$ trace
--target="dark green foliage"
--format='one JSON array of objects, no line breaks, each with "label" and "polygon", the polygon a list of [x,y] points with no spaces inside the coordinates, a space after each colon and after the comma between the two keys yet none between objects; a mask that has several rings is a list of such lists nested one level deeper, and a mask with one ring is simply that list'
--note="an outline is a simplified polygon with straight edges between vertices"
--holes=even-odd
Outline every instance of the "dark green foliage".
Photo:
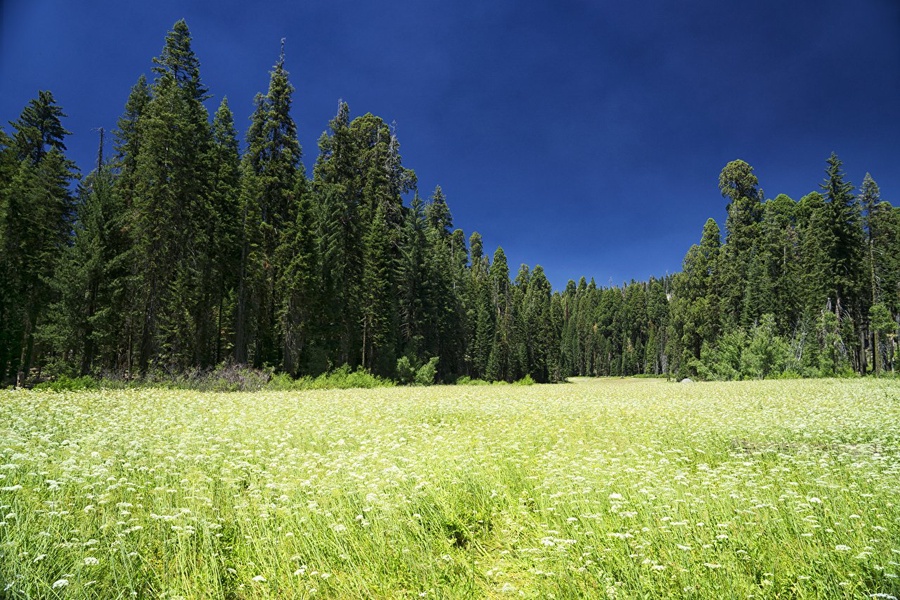
[{"label": "dark green foliage", "polygon": [[46,351],[37,335],[46,320],[48,309],[57,298],[51,280],[70,242],[75,205],[69,186],[76,177],[75,166],[64,157],[64,137],[68,134],[60,121],[65,116],[50,92],[42,91],[25,108],[17,121],[11,123],[15,134],[11,138],[0,132],[0,264],[0,381],[16,379],[18,373],[27,376],[35,362]]},{"label": "dark green foliage", "polygon": [[[303,296],[310,283],[308,279],[316,265],[306,240],[298,240],[298,232],[306,236],[311,225],[308,207],[298,223],[297,207],[306,187],[295,123],[290,115],[293,87],[289,82],[282,52],[271,74],[267,96],[258,95],[247,138],[248,149],[243,158],[240,202],[242,217],[241,250],[235,328],[235,360],[256,365],[281,363],[283,350],[288,350],[287,364],[290,371],[296,370],[298,348],[304,344],[303,328],[308,328],[309,306]],[[284,260],[290,260],[290,273],[283,273]]]},{"label": "dark green foliage", "polygon": [[728,328],[740,324],[746,326],[742,304],[746,294],[751,257],[758,242],[761,211],[761,193],[758,187],[758,179],[753,173],[753,168],[742,160],[736,160],[727,164],[720,174],[719,187],[723,196],[729,200],[727,207],[728,215],[726,222],[727,237],[719,261],[717,279],[720,291],[722,323]]},{"label": "dark green foliage", "polygon": [[214,347],[209,342],[214,302],[209,294],[214,248],[210,227],[217,219],[213,199],[215,172],[210,160],[213,150],[212,134],[207,112],[202,103],[207,94],[199,78],[199,63],[191,49],[191,38],[184,21],[179,21],[170,33],[154,71],[156,78],[150,89],[151,97],[140,113],[136,123],[141,145],[134,160],[133,197],[130,204],[135,286],[140,292],[133,310],[139,322],[136,366],[142,374],[157,369],[181,371],[193,365],[205,367],[213,363]]},{"label": "dark green foliage", "polygon": [[370,113],[353,119],[344,101],[321,138],[311,180],[306,178],[292,110],[294,89],[288,78],[283,49],[271,72],[266,95],[257,95],[242,157],[229,104],[223,99],[211,120],[203,103],[211,96],[203,84],[186,23],[177,22],[154,63],[152,84],[142,76],[132,90],[116,129],[113,159],[104,162],[102,141],[96,169],[71,193],[76,170],[65,158],[63,112],[46,90],[26,106],[9,135],[0,130],[0,378],[4,383],[53,377],[57,389],[74,389],[93,375],[130,385],[136,382],[222,390],[281,389],[387,385],[394,376],[403,384],[558,382],[569,376],[673,375],[717,379],[880,373],[896,370],[900,293],[900,210],[881,200],[877,184],[868,173],[855,196],[836,155],[829,157],[822,189],[796,201],[782,194],[765,202],[752,166],[736,159],[721,170],[718,186],[728,205],[724,233],[711,218],[675,275],[602,287],[584,277],[555,292],[541,266],[520,265],[513,279],[502,247],[488,257],[480,234],[455,229],[445,193],[438,185],[426,202],[418,195],[416,174],[402,165],[395,129]]},{"label": "dark green foliage", "polygon": [[115,180],[108,166],[102,164],[80,185],[73,244],[65,248],[51,283],[56,300],[50,308],[47,321],[39,331],[39,337],[48,347],[47,366],[59,372],[71,371],[86,375],[99,371],[116,371],[123,353],[121,312],[125,309],[122,288],[131,273],[124,258],[129,243],[123,232],[126,218],[121,198],[114,188]]}]

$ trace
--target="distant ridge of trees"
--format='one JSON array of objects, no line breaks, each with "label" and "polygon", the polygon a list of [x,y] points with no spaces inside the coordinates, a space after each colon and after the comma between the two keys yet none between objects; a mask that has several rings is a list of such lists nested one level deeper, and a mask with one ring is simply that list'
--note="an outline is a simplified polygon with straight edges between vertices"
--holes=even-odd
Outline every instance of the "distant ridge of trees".
[{"label": "distant ridge of trees", "polygon": [[66,158],[64,114],[49,91],[42,91],[0,137],[0,382],[7,384],[32,373],[129,377],[207,369],[223,363],[273,368],[290,376],[315,375],[346,365],[391,378],[429,364],[441,381],[471,379],[557,381],[573,375],[668,375],[719,379],[879,373],[896,370],[900,313],[900,210],[881,200],[879,188],[868,173],[856,193],[835,154],[829,156],[821,188],[796,201],[782,194],[765,201],[751,165],[736,159],[722,169],[718,184],[728,206],[724,231],[710,218],[676,275],[604,288],[582,279],[554,292],[541,266],[521,266],[513,279],[502,247],[488,257],[479,234],[455,230],[447,200],[439,186],[423,200],[413,171],[403,166],[396,132],[371,113],[352,119],[344,101],[320,138],[312,175],[305,173],[295,124],[290,115],[293,92],[282,51],[271,72],[268,92],[257,95],[243,155],[227,99],[210,118],[204,103],[208,98],[185,21],[179,21],[168,35],[149,82],[143,75],[132,89],[114,133],[114,155],[99,154],[95,170],[79,181],[76,166]]}]

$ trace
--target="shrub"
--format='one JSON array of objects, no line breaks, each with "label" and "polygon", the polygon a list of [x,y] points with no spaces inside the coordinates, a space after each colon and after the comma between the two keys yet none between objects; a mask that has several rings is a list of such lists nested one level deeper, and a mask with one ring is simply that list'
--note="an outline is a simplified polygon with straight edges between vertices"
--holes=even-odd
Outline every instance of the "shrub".
[{"label": "shrub", "polygon": [[266,387],[272,376],[271,372],[252,368],[243,365],[225,364],[219,366],[213,371],[201,376],[199,389],[204,391],[233,392],[258,391]]},{"label": "shrub", "polygon": [[462,385],[479,386],[490,385],[490,382],[486,381],[482,379],[474,379],[468,376],[462,376],[455,381],[456,385]]},{"label": "shrub", "polygon": [[346,364],[331,372],[321,374],[316,377],[304,376],[293,380],[289,375],[281,374],[274,376],[266,387],[269,389],[281,391],[296,390],[339,389],[389,387],[394,385],[393,381],[373,375],[361,367],[354,371]]},{"label": "shrub", "polygon": [[408,356],[402,356],[397,362],[397,380],[402,385],[411,385],[415,380],[416,374],[416,370]]},{"label": "shrub", "polygon": [[526,374],[524,377],[514,382],[513,385],[526,386],[534,385],[536,383],[530,375],[531,374]]},{"label": "shrub", "polygon": [[77,391],[93,389],[97,389],[99,385],[95,379],[88,375],[72,378],[65,375],[60,375],[56,379],[36,384],[33,389],[57,392],[72,391]]},{"label": "shrub", "polygon": [[424,386],[433,385],[435,381],[437,370],[437,365],[439,361],[439,357],[432,357],[428,362],[424,364],[416,371],[415,380],[416,385],[422,385]]}]

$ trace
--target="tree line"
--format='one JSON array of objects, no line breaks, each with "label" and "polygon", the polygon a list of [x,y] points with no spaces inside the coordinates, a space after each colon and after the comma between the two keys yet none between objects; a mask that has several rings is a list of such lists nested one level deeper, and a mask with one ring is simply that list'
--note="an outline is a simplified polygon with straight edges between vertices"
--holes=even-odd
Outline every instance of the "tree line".
[{"label": "tree line", "polygon": [[347,364],[387,378],[431,364],[440,380],[472,379],[558,381],[572,375],[667,375],[727,378],[879,372],[896,369],[900,281],[900,210],[881,200],[877,185],[867,174],[857,195],[832,154],[821,189],[795,201],[783,195],[765,201],[751,166],[734,160],[721,171],[719,185],[728,203],[725,238],[711,218],[676,275],[602,288],[583,279],[554,292],[541,266],[521,266],[513,279],[502,247],[489,256],[480,237],[454,228],[447,200],[439,186],[423,200],[414,171],[402,165],[398,136],[381,118],[368,114],[353,119],[344,101],[320,138],[312,176],[306,174],[291,109],[293,92],[282,51],[271,72],[268,91],[256,97],[243,153],[227,99],[210,116],[204,104],[211,96],[202,81],[187,25],[180,20],[167,36],[149,80],[143,76],[134,84],[115,130],[112,156],[105,156],[102,131],[96,166],[84,179],[66,156],[64,114],[49,91],[41,91],[0,136],[0,381],[49,374],[137,377],[210,368],[225,363],[274,368],[291,376],[322,374]]}]

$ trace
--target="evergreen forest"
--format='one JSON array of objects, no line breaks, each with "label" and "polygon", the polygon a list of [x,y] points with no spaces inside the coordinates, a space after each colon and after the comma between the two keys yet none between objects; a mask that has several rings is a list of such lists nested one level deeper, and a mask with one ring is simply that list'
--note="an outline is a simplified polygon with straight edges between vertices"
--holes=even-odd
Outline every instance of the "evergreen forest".
[{"label": "evergreen forest", "polygon": [[560,381],[570,376],[645,375],[723,379],[880,374],[897,370],[900,314],[900,210],[881,199],[878,185],[868,174],[857,188],[847,180],[837,154],[826,158],[823,180],[798,201],[782,194],[766,200],[751,166],[738,159],[725,165],[718,178],[728,215],[723,228],[710,218],[676,274],[604,288],[585,278],[554,291],[541,266],[522,266],[513,273],[502,248],[485,249],[479,234],[455,229],[447,199],[439,186],[421,196],[414,171],[404,166],[394,128],[372,113],[354,117],[344,101],[320,138],[312,174],[306,172],[291,110],[294,92],[282,52],[272,68],[268,90],[256,96],[252,118],[242,144],[226,99],[211,116],[188,26],[181,20],[169,32],[149,78],[142,76],[134,85],[112,134],[112,152],[106,154],[102,131],[96,163],[85,177],[66,155],[65,113],[49,91],[40,91],[0,135],[0,385],[63,375],[134,379],[242,365],[297,376],[322,374],[344,366],[395,380],[427,363],[435,366],[437,380]]}]

